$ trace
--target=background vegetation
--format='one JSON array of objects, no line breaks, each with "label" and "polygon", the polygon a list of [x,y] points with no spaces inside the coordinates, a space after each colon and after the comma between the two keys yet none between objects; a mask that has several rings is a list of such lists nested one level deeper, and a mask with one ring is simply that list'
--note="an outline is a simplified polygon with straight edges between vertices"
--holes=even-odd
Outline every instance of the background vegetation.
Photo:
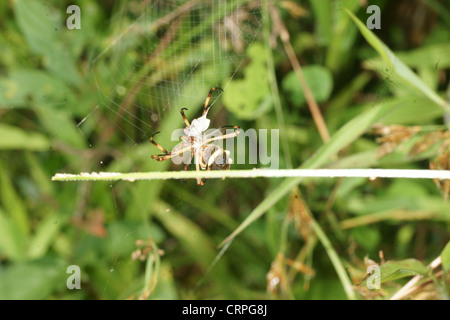
[{"label": "background vegetation", "polygon": [[[51,182],[51,177],[57,172],[74,173],[95,171],[128,172],[182,170],[168,163],[158,163],[149,157],[158,151],[147,139],[159,130],[158,141],[169,148],[170,133],[183,125],[178,109],[189,105],[189,115],[197,114],[211,86],[227,87],[210,112],[215,125],[232,124],[245,128],[280,129],[280,168],[350,168],[449,169],[450,148],[448,91],[450,60],[450,11],[443,0],[390,1],[245,1],[241,11],[262,22],[260,28],[245,21],[240,28],[254,28],[256,37],[227,47],[216,38],[217,50],[229,51],[221,60],[221,72],[207,63],[200,73],[189,67],[187,50],[202,51],[208,31],[224,23],[224,13],[214,11],[196,25],[183,25],[185,18],[194,13],[198,1],[169,2],[172,9],[191,3],[178,18],[149,31],[135,22],[146,8],[167,8],[156,1],[77,1],[82,13],[82,30],[68,30],[65,26],[67,1],[0,1],[0,299],[348,299],[390,299],[413,275],[425,276],[401,298],[448,299],[444,272],[448,271],[450,228],[449,181],[390,179],[242,179],[210,180],[201,188],[194,181],[76,182]],[[196,95],[165,96],[157,88],[165,81],[176,82],[175,65],[195,77],[207,74],[206,89]],[[369,291],[364,284],[367,266],[374,263],[382,265],[382,289]],[[381,7],[381,29],[371,33],[364,28],[370,3]],[[67,266],[78,265],[81,270],[81,290],[67,290]],[[156,40],[152,48],[163,48],[164,52],[151,59],[145,43]],[[222,242],[245,221],[250,223],[230,242]],[[313,95],[305,95],[298,76],[303,74]],[[443,266],[425,267],[441,255]],[[167,17],[168,10],[152,13],[156,19]],[[232,169],[251,169],[256,165],[233,165]],[[243,58],[240,64],[229,58],[235,54]]]}]

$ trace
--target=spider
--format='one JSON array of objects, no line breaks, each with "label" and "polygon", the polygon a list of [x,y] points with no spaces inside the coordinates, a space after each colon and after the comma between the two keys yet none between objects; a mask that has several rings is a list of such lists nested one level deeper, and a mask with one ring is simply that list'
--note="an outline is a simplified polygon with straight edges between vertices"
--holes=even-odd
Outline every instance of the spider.
[{"label": "spider", "polygon": [[[209,143],[217,140],[221,140],[236,137],[240,132],[240,126],[223,126],[213,132],[219,131],[223,134],[211,138],[212,134],[205,135],[204,132],[208,129],[210,122],[206,117],[211,106],[208,107],[212,92],[217,89],[223,92],[223,89],[214,87],[210,89],[209,93],[204,103],[202,116],[189,122],[185,115],[184,110],[189,110],[183,107],[180,112],[186,125],[183,136],[181,136],[182,142],[178,145],[170,152],[157,143],[153,138],[159,131],[151,136],[150,142],[164,153],[157,155],[152,155],[152,159],[159,161],[163,161],[188,151],[190,151],[190,162],[186,164],[184,170],[187,170],[195,156],[196,171],[203,170],[228,170],[232,162],[230,155],[230,151],[225,150],[218,146]],[[204,185],[206,179],[197,178],[197,185]],[[232,128],[236,130],[228,134],[223,133],[226,128]]]}]

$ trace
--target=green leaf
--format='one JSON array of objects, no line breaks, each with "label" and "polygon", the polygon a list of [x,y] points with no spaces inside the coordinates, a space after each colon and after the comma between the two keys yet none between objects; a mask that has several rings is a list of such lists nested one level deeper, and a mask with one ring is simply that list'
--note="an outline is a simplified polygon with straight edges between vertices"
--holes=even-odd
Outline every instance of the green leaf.
[{"label": "green leaf", "polygon": [[380,271],[381,283],[392,281],[398,279],[415,275],[425,275],[429,270],[429,268],[423,265],[420,261],[413,259],[407,259],[399,261],[388,261],[380,266]]},{"label": "green leaf", "polygon": [[328,45],[331,39],[331,35],[332,31],[331,24],[332,21],[331,16],[331,3],[328,1],[322,1],[312,0],[310,2],[313,14],[316,22],[316,26],[315,33],[317,40],[320,45]]},{"label": "green leaf", "polygon": [[326,52],[326,61],[325,65],[335,74],[346,67],[354,58],[349,53],[355,45],[355,42],[357,38],[357,30],[351,26],[351,20],[342,9],[343,6],[354,12],[361,7],[360,1],[356,0],[329,1],[323,0],[312,0],[309,2],[326,2],[330,3],[331,27],[331,36],[329,45]]},{"label": "green leaf", "polygon": [[50,101],[65,102],[75,101],[72,91],[63,83],[59,80],[41,71],[35,70],[18,70],[13,72],[7,77],[0,77],[0,108],[23,107],[31,107],[30,98],[34,102],[46,102]]},{"label": "green leaf", "polygon": [[226,264],[217,261],[223,256],[219,253],[217,253],[213,239],[207,234],[195,223],[166,203],[162,202],[154,203],[154,215],[169,233],[178,240],[179,244],[182,245],[190,257],[194,261],[207,273],[214,267],[213,271],[219,282],[219,290],[224,292],[229,289],[229,284],[227,276]]},{"label": "green leaf", "polygon": [[[405,64],[410,67],[416,68],[423,67],[428,67],[432,68],[436,70],[445,69],[450,67],[450,55],[447,53],[450,52],[450,42],[442,43],[429,45],[425,47],[421,47],[407,52],[396,52],[395,54],[399,60],[400,60]],[[372,66],[381,63],[381,57],[376,57],[366,60],[364,63]]]},{"label": "green leaf", "polygon": [[223,100],[227,109],[239,118],[249,120],[257,118],[262,114],[270,110],[273,104],[271,99],[267,98],[270,89],[267,74],[267,68],[265,64],[265,49],[261,44],[255,43],[249,52],[251,62],[244,70],[244,79],[236,79],[227,85],[223,95]]},{"label": "green leaf", "polygon": [[173,236],[179,240],[179,243],[183,245],[191,256],[193,260],[199,262],[206,270],[214,258],[216,253],[215,252],[213,241],[194,223],[186,217],[176,211],[166,203],[160,203],[155,206],[155,216],[161,223]]},{"label": "green leaf", "polygon": [[[425,266],[419,261],[415,259],[404,259],[406,260],[394,261],[388,261],[380,266],[379,267],[379,271],[380,283],[385,283],[391,281],[397,280],[403,278],[418,275],[423,275],[428,274],[429,268]],[[367,278],[358,285],[362,285],[366,284],[369,279]]]},{"label": "green leaf", "polygon": [[425,97],[404,96],[398,99],[405,102],[402,104],[385,118],[381,123],[386,124],[413,124],[411,125],[426,124],[433,123],[433,120],[443,116],[443,109],[434,104],[429,98]]},{"label": "green leaf", "polygon": [[367,227],[357,227],[359,228],[352,229],[350,233],[351,233],[351,235],[359,245],[365,249],[365,250],[370,251],[374,250],[379,244],[381,239],[381,236],[379,231],[373,228]]},{"label": "green leaf", "polygon": [[66,218],[64,218],[59,214],[51,214],[43,220],[38,223],[35,233],[31,239],[30,244],[28,250],[28,257],[31,259],[35,259],[43,257],[54,240],[60,229],[62,225],[62,220]]},{"label": "green leaf", "polygon": [[23,237],[27,236],[30,230],[29,219],[27,212],[26,206],[23,200],[24,200],[16,191],[10,178],[8,175],[6,169],[0,161],[0,194],[4,210],[8,213],[12,223],[13,223],[21,233]]},{"label": "green leaf", "polygon": [[431,89],[410,69],[364,24],[349,10],[345,9],[347,13],[353,20],[359,29],[361,33],[372,47],[377,51],[388,66],[389,69],[393,72],[407,85],[413,90],[421,93],[429,98],[438,105],[443,108],[450,110],[450,105]]},{"label": "green leaf", "polygon": [[[333,83],[331,72],[326,68],[319,65],[304,66],[302,70],[306,80],[316,101],[320,103],[327,101],[332,91]],[[290,71],[283,79],[282,84],[282,88],[287,92],[290,99],[295,105],[299,106],[305,103],[306,99],[295,71]]]},{"label": "green leaf", "polygon": [[48,173],[46,171],[46,167],[41,164],[40,160],[39,155],[31,152],[25,152],[25,158],[27,167],[32,179],[40,193],[44,195],[47,194],[52,194],[55,190],[54,188],[55,186],[49,179]]},{"label": "green leaf", "polygon": [[[5,256],[10,259],[14,261],[20,261],[24,260],[25,254],[25,250],[26,240],[23,233],[19,229],[3,212],[1,209],[0,211],[0,256]],[[0,287],[2,281],[0,279]]]},{"label": "green leaf", "polygon": [[80,130],[76,126],[73,120],[69,114],[63,110],[60,110],[48,105],[44,106],[37,106],[35,109],[37,115],[40,121],[47,131],[58,139],[63,141],[68,144],[74,147],[82,149],[86,147],[86,143],[82,134]]},{"label": "green leaf", "polygon": [[4,124],[0,124],[0,137],[2,137],[0,140],[0,149],[16,149],[25,150],[42,151],[50,149],[50,142],[45,136],[40,133],[34,132],[28,132],[16,127]]},{"label": "green leaf", "polygon": [[160,271],[159,274],[158,283],[155,289],[152,293],[150,297],[153,300],[168,300],[179,299],[176,286],[174,282],[173,273],[172,269],[171,269],[169,264],[161,263]]},{"label": "green leaf", "polygon": [[79,86],[81,82],[74,60],[70,55],[62,41],[64,33],[70,31],[65,28],[60,28],[63,24],[60,16],[57,11],[50,8],[38,1],[33,1],[17,0],[13,2],[16,21],[26,40],[31,50],[35,53],[43,56],[43,61],[47,68],[65,82]]},{"label": "green leaf", "polygon": [[66,289],[66,280],[69,275],[65,273],[67,267],[62,260],[50,259],[43,260],[26,264],[18,264],[12,265],[4,269],[0,269],[0,300],[7,300],[46,299],[56,290]]}]

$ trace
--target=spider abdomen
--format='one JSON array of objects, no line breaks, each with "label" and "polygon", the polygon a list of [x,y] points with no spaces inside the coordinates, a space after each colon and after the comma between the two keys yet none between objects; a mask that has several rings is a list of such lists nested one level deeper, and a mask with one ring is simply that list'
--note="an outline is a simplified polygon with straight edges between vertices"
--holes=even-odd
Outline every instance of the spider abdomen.
[{"label": "spider abdomen", "polygon": [[203,147],[201,157],[200,165],[203,170],[228,170],[233,161],[230,157],[230,152],[219,147],[215,145],[207,145]]}]

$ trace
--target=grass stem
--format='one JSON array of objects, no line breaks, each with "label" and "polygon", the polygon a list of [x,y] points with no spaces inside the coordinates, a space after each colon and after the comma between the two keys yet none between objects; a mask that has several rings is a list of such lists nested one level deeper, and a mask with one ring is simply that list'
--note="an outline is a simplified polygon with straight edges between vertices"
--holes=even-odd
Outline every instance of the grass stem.
[{"label": "grass stem", "polygon": [[122,180],[132,182],[136,180],[156,180],[179,179],[197,179],[198,177],[207,179],[244,178],[256,178],[260,177],[271,178],[298,177],[332,178],[345,177],[364,177],[372,179],[381,178],[437,179],[442,180],[450,179],[450,170],[429,170],[407,169],[254,169],[252,170],[207,171],[178,171],[156,172],[115,173],[113,172],[98,172],[74,174],[60,173],[55,174],[52,178],[53,181],[117,181]]}]

